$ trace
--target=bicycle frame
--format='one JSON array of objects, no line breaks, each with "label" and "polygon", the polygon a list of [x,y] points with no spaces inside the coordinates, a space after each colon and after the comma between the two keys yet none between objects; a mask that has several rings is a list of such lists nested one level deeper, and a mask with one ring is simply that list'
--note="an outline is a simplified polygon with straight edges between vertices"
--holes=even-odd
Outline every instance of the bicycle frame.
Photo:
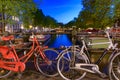
[{"label": "bicycle frame", "polygon": [[[72,79],[76,80],[80,80],[85,77],[85,76],[87,72],[95,74],[97,74],[103,78],[106,78],[107,76],[106,74],[100,71],[98,63],[99,64],[101,62],[109,50],[110,52],[111,48],[113,51],[109,58],[109,60],[111,60],[113,55],[117,53],[115,52],[119,50],[116,48],[117,46],[118,45],[113,43],[111,38],[110,37],[108,32],[106,32],[107,35],[109,40],[108,42],[92,43],[90,43],[86,44],[85,40],[83,39],[81,39],[82,43],[82,47],[78,47],[77,45],[73,45],[73,46],[66,47],[66,49],[61,52],[59,57],[57,66],[58,70],[59,73],[62,78],[66,80],[72,80],[70,79],[74,80]],[[87,48],[87,45],[89,46],[90,44],[90,46],[93,45],[98,45],[101,44],[109,44],[108,46],[101,55],[95,63],[92,63],[90,57],[90,55],[85,53],[87,52],[86,51],[88,52],[89,50],[89,48]],[[68,69],[67,71],[62,71],[60,70],[61,62],[62,60],[67,61],[63,64],[66,65],[67,65]],[[79,74],[80,71],[80,76],[78,76]],[[75,75],[78,74],[77,76]],[[72,72],[73,70],[73,74]],[[69,74],[70,73],[72,74]]]},{"label": "bicycle frame", "polygon": [[40,52],[39,53],[40,55],[43,60],[48,64],[49,62],[48,63],[48,58],[44,55],[43,50],[47,47],[42,48],[39,44],[39,43],[35,35],[33,35],[32,44],[32,46],[29,52],[21,57],[19,58],[16,51],[14,46],[10,46],[10,48],[6,47],[4,48],[7,48],[9,52],[5,53],[7,54],[1,55],[4,57],[2,58],[9,59],[13,60],[10,62],[11,61],[7,62],[0,60],[0,67],[5,69],[17,72],[23,72],[24,71],[26,67],[25,68],[25,64],[32,55],[33,55],[34,51]]},{"label": "bicycle frame", "polygon": [[[105,31],[107,35],[109,41],[108,42],[104,42],[94,43],[88,43],[88,45],[96,45],[105,44],[109,44],[108,47],[109,48],[106,48],[98,59],[98,60],[94,63],[98,65],[102,60],[109,50],[112,49],[113,51],[108,61],[109,63],[109,61],[112,57],[117,51],[119,49],[116,48],[118,44],[113,44],[113,42],[111,38],[110,37],[109,33],[106,31]],[[83,41],[82,39],[83,44],[82,49],[83,47],[82,52],[85,48],[86,51],[87,49],[84,39]],[[90,57],[88,57],[89,59],[90,60]],[[90,61],[90,62],[91,62],[92,61]]]}]

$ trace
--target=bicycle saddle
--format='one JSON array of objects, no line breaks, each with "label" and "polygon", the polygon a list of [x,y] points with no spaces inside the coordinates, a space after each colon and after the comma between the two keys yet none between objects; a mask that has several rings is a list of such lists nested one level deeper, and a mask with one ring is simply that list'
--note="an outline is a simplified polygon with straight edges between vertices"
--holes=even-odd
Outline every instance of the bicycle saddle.
[{"label": "bicycle saddle", "polygon": [[8,36],[5,36],[1,37],[1,40],[5,41],[14,40],[14,36],[12,35]]},{"label": "bicycle saddle", "polygon": [[6,31],[5,33],[4,31],[2,38],[1,36],[1,40],[5,41],[14,40],[14,36],[12,35],[10,35],[10,33]]}]

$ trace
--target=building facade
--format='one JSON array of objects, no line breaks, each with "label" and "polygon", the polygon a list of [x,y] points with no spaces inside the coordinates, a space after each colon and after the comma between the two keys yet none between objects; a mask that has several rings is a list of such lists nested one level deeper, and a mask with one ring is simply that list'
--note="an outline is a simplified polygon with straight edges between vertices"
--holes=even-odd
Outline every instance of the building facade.
[{"label": "building facade", "polygon": [[[10,16],[11,21],[13,21],[12,25],[11,23],[10,25],[9,23],[5,25],[5,31],[12,32],[17,32],[21,31],[22,21],[21,22],[19,18],[14,16]],[[3,27],[2,22],[0,22],[0,32],[1,32]],[[0,20],[2,20],[2,15],[0,13]],[[6,19],[6,16],[5,17]]]},{"label": "building facade", "polygon": [[19,21],[21,20],[17,17],[13,16],[11,16],[11,20],[15,21],[14,22],[14,24],[7,24],[5,27],[5,31],[14,32],[20,32],[21,31],[22,21]]}]

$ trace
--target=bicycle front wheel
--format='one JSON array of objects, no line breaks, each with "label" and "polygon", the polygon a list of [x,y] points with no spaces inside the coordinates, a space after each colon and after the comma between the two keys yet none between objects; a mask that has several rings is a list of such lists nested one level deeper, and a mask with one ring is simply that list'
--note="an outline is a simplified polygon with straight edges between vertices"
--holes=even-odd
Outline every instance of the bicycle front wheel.
[{"label": "bicycle front wheel", "polygon": [[[0,68],[0,78],[5,78],[9,76],[13,73],[11,70],[3,69],[5,68]],[[4,62],[14,62],[14,59],[10,59],[12,60],[8,59],[4,59],[2,55],[3,55],[1,51],[0,54],[0,60],[2,60]],[[5,65],[4,64],[4,66],[5,66]]]},{"label": "bicycle front wheel", "polygon": [[5,78],[12,74],[12,71],[1,68],[0,69],[0,78]]},{"label": "bicycle front wheel", "polygon": [[120,52],[118,53],[116,53],[111,60],[109,66],[109,76],[110,80],[120,80]]},{"label": "bicycle front wheel", "polygon": [[53,77],[58,75],[57,66],[57,59],[59,52],[53,49],[45,49],[44,52],[45,56],[46,56],[50,63],[51,64],[46,63],[45,60],[42,59],[40,54],[37,56],[36,61],[36,66],[40,72],[44,75],[49,77]]},{"label": "bicycle front wheel", "polygon": [[[63,54],[59,57],[57,65],[58,71],[61,77],[66,80],[80,80],[85,77],[86,73],[86,72],[79,69],[77,69],[75,68],[75,64],[84,63],[88,63],[89,60],[88,59],[85,53],[80,54],[80,52],[76,51],[74,51],[74,53],[71,51],[64,51],[64,52],[60,54]],[[61,62],[63,62],[64,60],[64,64],[62,64],[64,68],[63,69],[62,71],[61,68]],[[75,54],[75,56],[74,57],[71,55]],[[76,61],[73,61],[74,60]]]}]

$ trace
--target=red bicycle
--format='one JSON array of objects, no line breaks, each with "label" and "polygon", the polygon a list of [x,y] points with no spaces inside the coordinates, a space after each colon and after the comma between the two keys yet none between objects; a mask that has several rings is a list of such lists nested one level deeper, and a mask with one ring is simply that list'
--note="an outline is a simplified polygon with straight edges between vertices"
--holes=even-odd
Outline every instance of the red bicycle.
[{"label": "red bicycle", "polygon": [[18,56],[18,54],[16,50],[15,46],[11,45],[11,41],[11,40],[15,38],[12,36],[2,37],[2,40],[7,41],[9,41],[10,43],[10,45],[6,46],[0,46],[0,78],[4,78],[9,76],[12,72],[23,72],[26,68],[26,67],[25,63],[29,60],[32,55],[34,55],[34,62],[35,66],[39,72],[40,72],[46,76],[52,77],[58,75],[57,66],[56,68],[57,59],[58,53],[59,55],[58,51],[55,50],[51,48],[41,46],[38,40],[37,41],[37,37],[33,34],[32,35],[32,40],[31,38],[32,44],[32,45],[29,50],[30,51],[25,50],[23,51],[27,51],[27,53],[21,56]]}]

